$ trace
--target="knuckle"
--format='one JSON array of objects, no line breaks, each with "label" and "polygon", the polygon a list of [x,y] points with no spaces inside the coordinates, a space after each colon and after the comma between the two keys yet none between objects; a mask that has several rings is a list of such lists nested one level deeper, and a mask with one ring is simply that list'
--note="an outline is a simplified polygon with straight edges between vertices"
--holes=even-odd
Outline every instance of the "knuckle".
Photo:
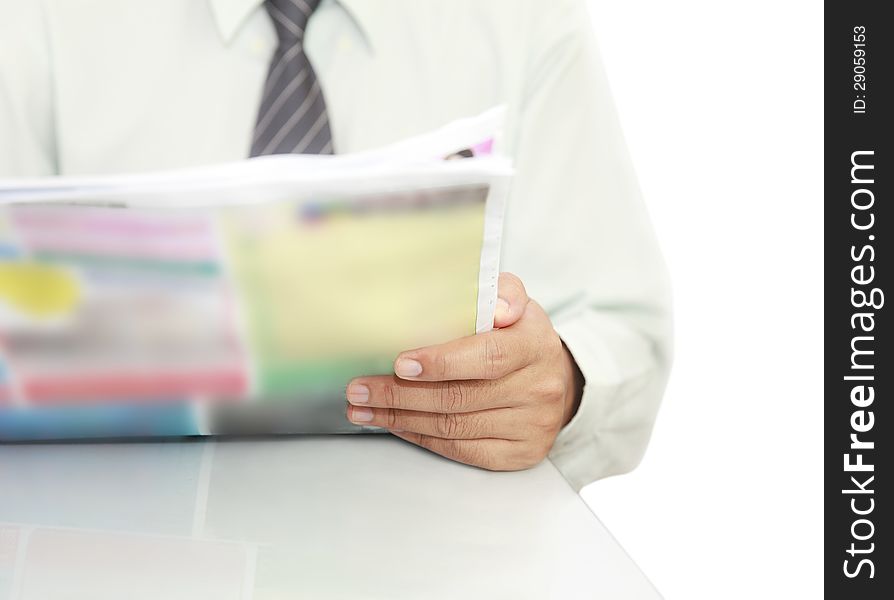
[{"label": "knuckle", "polygon": [[560,377],[554,376],[549,376],[541,379],[535,386],[535,393],[540,400],[548,404],[558,403],[564,399],[566,388],[565,383]]},{"label": "knuckle", "polygon": [[434,443],[434,438],[431,436],[423,434],[413,434],[413,443],[418,446],[439,454],[444,454]]},{"label": "knuckle", "polygon": [[383,386],[382,393],[382,403],[385,408],[393,409],[399,407],[399,393],[397,386],[387,383]]},{"label": "knuckle", "polygon": [[439,437],[442,437],[446,439],[457,439],[461,437],[463,426],[460,418],[457,414],[445,413],[438,416],[436,426]]},{"label": "knuckle", "polygon": [[505,366],[507,359],[505,344],[494,336],[485,336],[484,353],[485,374],[489,378],[495,378],[499,376]]},{"label": "knuckle", "polygon": [[396,429],[400,428],[401,424],[401,420],[400,416],[398,412],[394,410],[384,410],[384,425],[386,429]]},{"label": "knuckle", "polygon": [[439,403],[439,412],[446,413],[454,413],[462,411],[468,401],[467,396],[467,392],[461,383],[454,381],[449,381],[440,386]]},{"label": "knuckle", "polygon": [[561,427],[561,412],[552,410],[537,410],[531,418],[530,422],[534,429],[534,434],[545,435],[555,437]]},{"label": "knuckle", "polygon": [[494,471],[502,471],[499,458],[485,448],[483,444],[477,443],[469,446],[466,452],[466,458],[469,463],[484,469]]},{"label": "knuckle", "polygon": [[438,372],[439,376],[443,377],[450,373],[450,369],[451,365],[449,356],[447,352],[441,352],[437,357],[437,361],[431,361],[438,365]]},{"label": "knuckle", "polygon": [[489,426],[488,420],[481,415],[472,413],[462,415],[463,434],[471,438],[487,437],[492,434],[493,428]]}]

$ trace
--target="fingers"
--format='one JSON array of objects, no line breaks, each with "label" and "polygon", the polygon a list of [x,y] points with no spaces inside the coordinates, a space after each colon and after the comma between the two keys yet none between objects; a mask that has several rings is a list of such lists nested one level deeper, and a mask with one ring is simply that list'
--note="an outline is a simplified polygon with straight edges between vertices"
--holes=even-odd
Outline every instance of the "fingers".
[{"label": "fingers", "polygon": [[523,284],[518,277],[510,273],[501,273],[498,282],[498,297],[495,310],[494,323],[494,328],[504,328],[513,325],[521,318],[529,299]]},{"label": "fingers", "polygon": [[395,375],[403,379],[422,381],[473,380],[492,380],[504,377],[534,362],[537,355],[537,339],[528,332],[523,332],[515,328],[508,328],[458,339],[445,344],[404,352],[394,362]]},{"label": "fingers", "polygon": [[514,409],[498,409],[468,413],[436,413],[375,408],[351,405],[348,409],[348,418],[356,424],[380,427],[397,432],[409,432],[447,439],[483,439],[487,438],[513,440],[520,440],[519,436],[525,429]]},{"label": "fingers", "polygon": [[353,406],[365,406],[376,408],[450,414],[471,412],[490,409],[511,407],[518,405],[502,391],[504,387],[488,380],[429,382],[405,381],[392,376],[359,377],[350,383],[346,392],[347,399]]},{"label": "fingers", "polygon": [[517,442],[500,439],[480,439],[468,440],[446,439],[409,432],[392,432],[398,437],[416,445],[427,449],[440,455],[455,461],[484,468],[489,470],[508,471],[528,468],[540,462],[536,457],[530,456],[519,449],[521,445]]}]

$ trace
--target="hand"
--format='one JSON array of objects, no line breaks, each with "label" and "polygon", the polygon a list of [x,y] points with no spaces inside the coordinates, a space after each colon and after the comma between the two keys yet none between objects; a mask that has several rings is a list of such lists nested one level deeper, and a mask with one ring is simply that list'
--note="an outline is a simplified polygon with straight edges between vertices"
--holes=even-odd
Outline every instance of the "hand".
[{"label": "hand", "polygon": [[499,298],[493,331],[452,341],[445,344],[407,351],[398,356],[394,364],[395,375],[363,377],[352,380],[347,389],[348,417],[353,423],[383,427],[401,438],[456,461],[493,470],[518,470],[536,465],[546,457],[559,431],[571,418],[577,409],[582,379],[576,365],[553,328],[546,312],[528,297],[520,279],[504,272],[499,279]]}]

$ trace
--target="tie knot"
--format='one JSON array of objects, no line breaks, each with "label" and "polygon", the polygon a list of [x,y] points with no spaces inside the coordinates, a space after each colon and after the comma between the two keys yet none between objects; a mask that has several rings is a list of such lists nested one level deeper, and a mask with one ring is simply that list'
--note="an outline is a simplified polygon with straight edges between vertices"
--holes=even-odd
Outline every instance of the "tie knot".
[{"label": "tie knot", "polygon": [[322,0],[266,0],[265,6],[273,21],[280,43],[294,43],[302,39],[310,16]]}]

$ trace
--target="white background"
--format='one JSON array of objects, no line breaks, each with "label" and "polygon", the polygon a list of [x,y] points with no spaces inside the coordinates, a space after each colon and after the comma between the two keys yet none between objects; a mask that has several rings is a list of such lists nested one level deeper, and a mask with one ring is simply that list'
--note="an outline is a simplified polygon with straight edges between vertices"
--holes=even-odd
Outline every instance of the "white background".
[{"label": "white background", "polygon": [[822,598],[822,549],[823,301],[822,296],[823,6],[821,2],[756,0],[745,4],[707,0],[590,0],[593,20],[633,160],[671,271],[675,291],[676,359],[672,377],[648,453],[636,472],[591,484],[583,492],[585,500],[668,599]]}]

